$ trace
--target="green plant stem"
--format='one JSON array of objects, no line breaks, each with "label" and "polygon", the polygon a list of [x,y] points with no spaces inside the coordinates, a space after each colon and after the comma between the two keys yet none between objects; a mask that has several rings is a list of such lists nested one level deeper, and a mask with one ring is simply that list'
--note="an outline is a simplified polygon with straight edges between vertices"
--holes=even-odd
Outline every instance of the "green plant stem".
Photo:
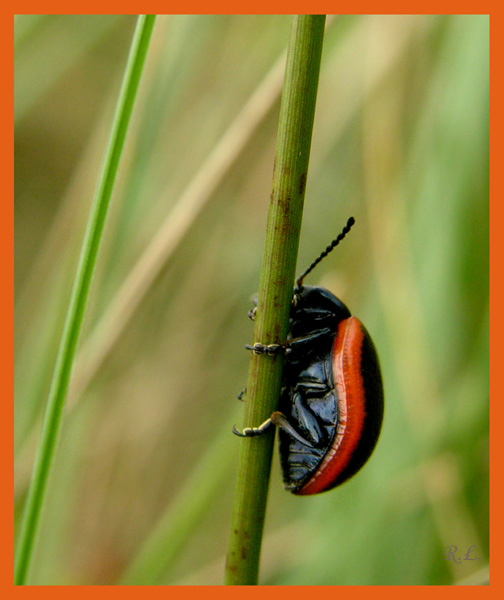
[{"label": "green plant stem", "polygon": [[51,384],[40,439],[20,530],[15,559],[15,585],[23,585],[26,581],[32,556],[47,484],[58,438],[73,364],[101,238],[122,151],[136,96],[155,19],[152,15],[141,15],[138,20],[119,97],[103,168],[84,239]]},{"label": "green plant stem", "polygon": [[[290,305],[292,297],[315,107],[324,30],[325,16],[302,15],[294,17],[289,45],[281,104],[272,188],[253,342],[268,344],[283,342],[287,335]],[[233,507],[231,529],[226,566],[226,585],[255,585],[258,581],[259,561],[274,438],[273,431],[257,437],[242,439],[240,443],[238,474]],[[257,355],[252,353],[247,385],[245,426],[257,426],[267,419],[276,408],[280,391],[283,362],[282,355]]]}]

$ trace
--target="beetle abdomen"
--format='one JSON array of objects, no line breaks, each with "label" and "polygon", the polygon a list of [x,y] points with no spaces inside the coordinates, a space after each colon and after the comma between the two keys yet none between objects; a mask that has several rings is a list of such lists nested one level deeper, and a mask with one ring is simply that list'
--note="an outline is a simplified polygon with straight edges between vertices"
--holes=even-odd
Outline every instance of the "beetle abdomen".
[{"label": "beetle abdomen", "polygon": [[333,390],[319,398],[304,398],[302,402],[302,418],[299,412],[293,404],[291,414],[296,420],[296,428],[307,441],[305,445],[281,429],[279,430],[280,455],[285,487],[290,491],[297,493],[316,470],[324,458],[329,444],[334,436],[335,425],[337,420],[337,403],[335,394]]}]

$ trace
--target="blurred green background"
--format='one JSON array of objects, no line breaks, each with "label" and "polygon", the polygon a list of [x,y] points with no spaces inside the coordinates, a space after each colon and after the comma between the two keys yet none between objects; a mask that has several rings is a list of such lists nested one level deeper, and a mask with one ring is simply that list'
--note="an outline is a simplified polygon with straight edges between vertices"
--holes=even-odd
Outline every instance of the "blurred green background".
[{"label": "blurred green background", "polygon": [[[258,286],[270,190],[283,69],[291,16],[159,16],[107,226],[68,401],[67,415],[51,478],[29,582],[41,584],[222,584],[239,440],[230,431],[232,423],[242,424],[243,405],[235,399],[247,377],[252,325],[246,315]],[[304,270],[353,214],[358,222],[347,241],[312,273],[306,283],[323,285],[340,297],[370,330],[381,358],[386,397],[385,421],[378,447],[363,472],[340,488],[318,497],[297,498],[283,491],[277,455],[273,467],[262,557],[261,584],[424,584],[485,583],[488,579],[488,196],[489,19],[485,16],[340,16],[327,21],[298,264]],[[47,393],[83,233],[98,177],[135,21],[133,16],[18,16],[15,21],[15,247],[16,266],[15,483],[16,523],[21,515]],[[445,560],[447,546],[455,546],[461,559],[472,545],[470,560]]]}]

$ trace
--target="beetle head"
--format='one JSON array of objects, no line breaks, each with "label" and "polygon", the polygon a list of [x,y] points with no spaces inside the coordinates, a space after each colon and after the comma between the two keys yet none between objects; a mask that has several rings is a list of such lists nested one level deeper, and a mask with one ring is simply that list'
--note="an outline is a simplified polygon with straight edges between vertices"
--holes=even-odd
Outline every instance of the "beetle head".
[{"label": "beetle head", "polygon": [[344,316],[346,317],[350,316],[350,313],[344,304],[333,294],[328,290],[324,288],[316,286],[302,286],[301,288],[297,288],[293,298],[292,307],[294,311],[313,312],[317,310],[331,312],[339,312],[342,308],[349,313]]},{"label": "beetle head", "polygon": [[297,288],[293,298],[291,310],[291,332],[294,337],[303,336],[306,332],[327,327],[333,327],[335,323],[352,316],[346,305],[329,291],[323,287],[302,286],[301,288]]}]

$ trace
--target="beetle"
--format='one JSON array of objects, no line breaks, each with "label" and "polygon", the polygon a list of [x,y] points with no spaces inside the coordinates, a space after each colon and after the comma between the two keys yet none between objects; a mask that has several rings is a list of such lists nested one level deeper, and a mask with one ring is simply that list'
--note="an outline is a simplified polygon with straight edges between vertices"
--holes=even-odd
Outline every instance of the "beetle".
[{"label": "beetle", "polygon": [[[245,346],[257,354],[267,355],[284,354],[284,368],[281,394],[278,409],[259,427],[248,427],[240,432],[234,426],[233,433],[243,437],[257,436],[276,426],[279,431],[280,457],[285,488],[297,495],[310,495],[330,490],[352,477],[367,461],[375,448],[382,425],[384,405],[383,383],[377,353],[371,337],[359,319],[352,315],[344,303],[324,287],[303,286],[304,279],[322,259],[337,246],[350,230],[355,221],[352,216],[339,235],[296,281],[292,299],[287,340],[279,344],[264,345],[260,343]],[[254,319],[256,307],[248,315]]]}]

